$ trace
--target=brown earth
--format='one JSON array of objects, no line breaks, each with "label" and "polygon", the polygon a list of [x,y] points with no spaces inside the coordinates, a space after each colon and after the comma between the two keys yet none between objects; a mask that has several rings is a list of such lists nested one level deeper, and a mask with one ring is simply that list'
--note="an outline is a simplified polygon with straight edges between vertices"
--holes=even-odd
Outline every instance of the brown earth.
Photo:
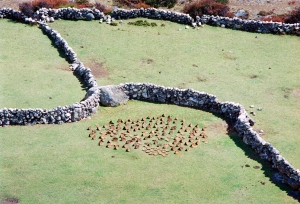
[{"label": "brown earth", "polygon": [[9,8],[18,9],[19,2],[20,3],[24,0],[0,0],[0,8],[3,7]]},{"label": "brown earth", "polygon": [[2,199],[2,204],[15,204],[19,203],[19,199],[15,198],[7,198],[3,200]]},{"label": "brown earth", "polygon": [[229,5],[231,12],[236,11],[242,9],[248,12],[249,14],[249,18],[252,19],[256,18],[258,13],[261,11],[270,11],[274,10],[273,13],[279,15],[288,13],[294,9],[300,6],[300,0],[229,0]]},{"label": "brown earth", "polygon": [[87,67],[91,69],[91,71],[95,78],[100,78],[105,77],[109,75],[109,73],[106,69],[103,62],[98,62],[94,59],[92,60],[91,60],[86,64],[84,65]]}]

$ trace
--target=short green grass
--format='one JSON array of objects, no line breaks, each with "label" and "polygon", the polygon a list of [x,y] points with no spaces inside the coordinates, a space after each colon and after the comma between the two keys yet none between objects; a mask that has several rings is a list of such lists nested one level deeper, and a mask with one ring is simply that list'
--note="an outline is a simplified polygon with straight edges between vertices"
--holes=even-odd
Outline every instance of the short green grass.
[{"label": "short green grass", "polygon": [[[76,123],[61,125],[54,125],[27,127],[11,127],[1,129],[1,134],[6,136],[2,138],[1,147],[1,155],[2,159],[1,170],[1,197],[18,197],[22,203],[197,203],[201,202],[214,203],[296,203],[279,188],[270,182],[268,177],[269,169],[256,170],[253,166],[262,164],[245,156],[244,150],[236,146],[236,142],[243,146],[235,134],[229,137],[221,131],[215,131],[212,127],[222,127],[223,121],[209,113],[201,111],[169,105],[153,104],[135,101],[130,101],[127,105],[114,108],[99,108],[99,112],[92,118]],[[127,154],[123,149],[116,150],[99,147],[96,141],[89,138],[86,128],[97,123],[103,125],[111,120],[115,121],[119,118],[128,119],[126,118],[136,119],[148,116],[157,116],[163,113],[183,118],[188,122],[197,123],[207,126],[211,130],[209,135],[208,144],[202,144],[198,147],[177,155],[171,154],[166,157],[156,156],[149,156],[140,150],[133,150]],[[248,164],[252,167],[242,167]],[[267,182],[263,186],[261,182]]]},{"label": "short green grass", "polygon": [[[88,66],[93,65],[93,62],[103,63],[103,68],[109,75],[97,79],[99,85],[117,84],[128,82],[148,82],[171,87],[192,88],[196,90],[203,91],[216,95],[222,101],[232,101],[242,104],[247,108],[254,103],[257,116],[253,117],[256,121],[255,130],[263,129],[266,133],[263,137],[281,151],[283,155],[296,167],[300,168],[300,161],[297,155],[300,155],[299,143],[300,119],[300,99],[296,97],[300,90],[300,48],[300,39],[294,36],[262,35],[207,26],[198,30],[189,29],[185,30],[183,25],[164,21],[147,20],[151,22],[156,22],[158,26],[153,28],[142,28],[138,26],[127,25],[127,22],[133,22],[139,19],[131,19],[116,27],[112,27],[94,22],[83,22],[58,21],[51,26],[59,31],[77,53],[80,59]],[[263,112],[256,111],[257,107],[263,107]],[[163,23],[166,27],[160,27]]]},{"label": "short green grass", "polygon": [[0,25],[0,64],[1,72],[6,74],[1,74],[0,79],[0,88],[1,92],[0,99],[0,107],[23,108],[45,108],[49,109],[59,106],[68,105],[80,100],[84,97],[85,93],[80,84],[77,78],[73,76],[72,72],[68,70],[69,65],[67,61],[59,56],[59,52],[52,46],[51,42],[47,36],[42,34],[41,30],[36,27],[8,21],[6,20],[1,20]]},{"label": "short green grass", "polygon": [[[17,197],[23,203],[188,203],[297,203],[292,198],[286,195],[285,189],[270,182],[271,170],[266,166],[259,170],[252,168],[256,165],[262,166],[250,148],[243,144],[235,134],[226,135],[223,127],[225,123],[222,119],[202,111],[170,105],[153,104],[131,100],[127,105],[114,108],[99,108],[99,112],[91,118],[77,123],[58,125],[1,128],[1,173],[0,198]],[[185,30],[183,25],[156,20],[157,27],[144,28],[127,25],[127,20],[121,25],[114,27],[93,22],[58,21],[50,25],[61,33],[85,64],[91,66],[102,64],[101,73],[105,75],[96,79],[100,85],[125,83],[130,81],[155,83],[161,85],[195,89],[217,95],[220,100],[239,102],[247,107],[251,104],[263,107],[263,112],[257,112],[255,129],[264,129],[266,133],[263,137],[281,151],[290,162],[299,168],[300,162],[296,156],[300,154],[299,145],[299,103],[295,95],[300,88],[299,77],[299,39],[292,36],[259,35],[255,39],[256,34],[229,30],[206,26],[198,30]],[[1,107],[44,107],[49,108],[78,101],[84,94],[78,81],[71,73],[64,70],[69,66],[60,56],[47,37],[37,28],[0,20],[0,36],[1,48],[5,46],[10,60],[3,59],[6,52],[0,52],[1,68],[2,73],[7,73],[6,77],[1,75],[1,89],[4,94],[0,102]],[[122,150],[116,151],[97,146],[97,142],[89,139],[86,128],[97,123],[104,124],[111,120],[130,118],[137,119],[148,115],[157,116],[163,113],[168,114],[210,127],[209,142],[186,153],[164,157],[149,156],[141,151],[132,151],[128,154]],[[18,72],[10,67],[22,62],[12,58],[19,55],[29,55],[23,59],[23,65],[31,64],[27,70],[31,67],[35,75],[47,68],[48,74],[39,74],[40,80],[36,84],[28,83],[28,87],[44,96],[32,101],[27,87],[21,95],[14,92],[9,100],[9,93],[20,87],[25,87],[20,81]],[[19,49],[31,35],[41,43],[31,51],[23,52]],[[49,100],[48,91],[61,95],[55,99]],[[51,88],[37,89],[49,79]],[[51,59],[42,56],[40,61],[36,59],[42,53],[48,53]],[[19,43],[7,45],[15,35]],[[28,73],[23,79],[35,79]],[[35,46],[28,42],[26,48]],[[252,166],[242,168],[246,164]],[[29,105],[22,101],[29,101]],[[266,182],[265,186],[259,182]],[[160,27],[163,22],[166,26]]]}]

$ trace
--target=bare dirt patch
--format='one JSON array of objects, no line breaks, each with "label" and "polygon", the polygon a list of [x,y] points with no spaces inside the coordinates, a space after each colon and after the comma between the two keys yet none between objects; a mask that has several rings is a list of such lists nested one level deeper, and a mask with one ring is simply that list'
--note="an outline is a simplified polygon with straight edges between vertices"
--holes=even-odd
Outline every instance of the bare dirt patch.
[{"label": "bare dirt patch", "polygon": [[207,80],[207,78],[203,76],[197,76],[197,81],[200,82],[206,82]]},{"label": "bare dirt patch", "polygon": [[221,121],[221,122],[210,124],[207,129],[208,132],[212,134],[209,135],[227,134],[230,134],[234,132],[235,132],[234,126],[233,124],[229,124],[225,121]]},{"label": "bare dirt patch", "polygon": [[281,89],[284,95],[283,94],[284,98],[288,99],[290,96],[293,90],[293,89],[285,87],[281,87],[283,88]]},{"label": "bare dirt patch", "polygon": [[15,198],[7,198],[3,200],[2,199],[2,204],[14,204],[19,203],[19,199]]},{"label": "bare dirt patch", "polygon": [[94,59],[93,59],[89,61],[85,66],[91,69],[91,71],[95,78],[101,78],[106,77],[110,74],[109,73],[105,67],[104,64],[104,62],[98,62]]},{"label": "bare dirt patch", "polygon": [[152,64],[153,62],[153,60],[152,59],[148,59],[147,62],[147,64]]},{"label": "bare dirt patch", "polygon": [[259,76],[255,75],[251,75],[250,78],[253,79],[257,78]]},{"label": "bare dirt patch", "polygon": [[154,61],[155,60],[149,58],[147,59],[142,59],[142,64],[148,64],[149,65],[153,63]]},{"label": "bare dirt patch", "polygon": [[4,7],[8,8],[12,8],[18,10],[19,6],[19,2],[20,3],[24,2],[24,0],[0,0],[0,8]]},{"label": "bare dirt patch", "polygon": [[300,6],[300,1],[296,0],[294,4],[291,4],[292,0],[229,0],[229,2],[228,6],[229,6],[231,11],[236,11],[241,9],[246,10],[249,14],[249,18],[252,19],[256,18],[258,13],[261,11],[272,11],[273,9],[273,13],[278,15],[280,14],[284,14],[288,13],[297,7]]}]

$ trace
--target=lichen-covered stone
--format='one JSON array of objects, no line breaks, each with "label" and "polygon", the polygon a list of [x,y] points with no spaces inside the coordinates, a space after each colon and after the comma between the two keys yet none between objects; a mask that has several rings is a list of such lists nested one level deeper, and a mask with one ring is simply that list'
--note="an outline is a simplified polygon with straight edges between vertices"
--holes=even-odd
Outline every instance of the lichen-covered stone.
[{"label": "lichen-covered stone", "polygon": [[108,106],[113,107],[126,104],[129,99],[129,97],[125,94],[123,89],[121,88],[123,87],[112,85],[108,85],[110,86],[105,86],[99,87],[100,91],[100,104],[104,106]]}]

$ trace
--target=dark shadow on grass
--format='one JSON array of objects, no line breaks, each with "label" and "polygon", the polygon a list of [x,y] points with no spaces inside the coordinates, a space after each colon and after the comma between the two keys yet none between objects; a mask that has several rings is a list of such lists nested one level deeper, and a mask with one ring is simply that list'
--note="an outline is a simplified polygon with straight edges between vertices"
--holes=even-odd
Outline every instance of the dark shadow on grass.
[{"label": "dark shadow on grass", "polygon": [[[273,181],[272,177],[275,173],[279,173],[278,172],[277,170],[272,168],[272,166],[271,162],[262,159],[257,155],[253,149],[242,141],[242,138],[239,137],[235,129],[234,128],[235,121],[230,119],[226,118],[220,114],[210,112],[206,110],[184,106],[179,106],[181,107],[190,108],[206,112],[211,113],[216,117],[221,119],[225,121],[228,125],[227,131],[230,138],[235,144],[237,147],[241,148],[244,152],[245,156],[260,163],[261,165],[261,169],[266,177],[268,177],[270,182],[277,186],[281,190],[286,192],[287,196],[290,196],[300,202],[300,196],[293,196],[293,194],[297,191],[293,191],[292,187],[291,187],[287,184]],[[157,104],[161,104],[174,105],[176,104],[168,103],[163,103],[155,102],[140,100],[140,101]]]},{"label": "dark shadow on grass", "polygon": [[54,39],[53,41],[51,37],[50,37],[45,33],[44,33],[44,30],[43,32],[45,35],[46,34],[50,40],[51,41],[51,45],[55,48],[56,48],[57,51],[60,57],[65,59],[66,62],[71,63],[70,60],[68,60],[64,52],[61,48],[58,48],[54,41]]},{"label": "dark shadow on grass", "polygon": [[[65,54],[63,50],[64,49],[62,49],[56,45],[54,40],[45,32],[44,31],[43,29],[42,31],[44,35],[48,36],[48,37],[51,42],[52,47],[56,49],[57,50],[60,57],[64,59],[66,59],[64,60],[70,64],[72,63]],[[85,84],[84,80],[78,75],[73,72],[73,74],[78,80],[81,86],[81,89],[87,91],[88,89],[87,84]]]},{"label": "dark shadow on grass", "polygon": [[10,19],[8,19],[9,24],[10,23],[14,23],[17,24],[18,22],[18,24],[22,23],[16,20]]},{"label": "dark shadow on grass", "polygon": [[[277,182],[272,179],[274,174],[279,172],[279,171],[273,168],[271,162],[261,159],[250,146],[246,145],[238,135],[237,132],[229,132],[228,130],[229,134],[228,135],[233,142],[234,142],[236,146],[242,149],[246,157],[247,157],[260,163],[261,165],[261,169],[266,177],[268,177],[270,182],[277,186],[280,190],[285,191],[287,195],[292,197],[298,201],[299,203],[300,201],[300,196],[294,197],[290,194],[293,193],[293,189],[287,184]],[[228,125],[228,129],[231,125],[231,131],[233,128],[233,123],[231,124],[230,125],[227,121]]]},{"label": "dark shadow on grass", "polygon": [[239,137],[234,127],[235,121],[229,119],[219,114],[211,113],[215,116],[219,118],[225,120],[228,125],[227,131],[228,133],[229,138],[234,142],[236,146],[243,150],[245,156],[251,159],[256,161],[261,164],[261,169],[266,177],[268,177],[270,182],[275,185],[281,190],[286,192],[287,196],[290,196],[297,201],[300,202],[300,196],[293,196],[294,190],[287,184],[279,182],[273,181],[273,177],[275,173],[279,173],[279,171],[273,168],[272,167],[272,163],[269,161],[261,159],[257,153],[248,145],[244,143],[241,137]]},{"label": "dark shadow on grass", "polygon": [[57,50],[60,57],[65,59],[68,63],[72,63],[70,61],[66,56],[63,50],[56,45],[54,40],[53,40],[51,36],[50,36],[45,32],[43,32],[45,31],[41,29],[44,35],[48,36],[49,40],[51,41],[51,45]]},{"label": "dark shadow on grass", "polygon": [[82,90],[85,90],[87,93],[88,89],[88,88],[84,81],[80,76],[75,74],[75,72],[73,72],[73,74],[78,80],[80,84]]},{"label": "dark shadow on grass", "polygon": [[246,157],[256,161],[261,164],[261,169],[266,177],[268,177],[270,182],[275,185],[281,190],[286,192],[287,196],[291,196],[293,198],[297,201],[300,202],[300,196],[293,196],[294,190],[288,184],[277,182],[273,180],[273,177],[275,173],[279,173],[279,171],[273,168],[272,167],[272,163],[266,160],[261,159],[259,156],[249,145],[245,144],[239,136],[234,127],[234,125],[235,121],[226,118],[219,114],[211,113],[215,116],[221,119],[225,120],[228,125],[228,126],[227,130],[229,138],[234,142],[236,146],[242,149]]}]

